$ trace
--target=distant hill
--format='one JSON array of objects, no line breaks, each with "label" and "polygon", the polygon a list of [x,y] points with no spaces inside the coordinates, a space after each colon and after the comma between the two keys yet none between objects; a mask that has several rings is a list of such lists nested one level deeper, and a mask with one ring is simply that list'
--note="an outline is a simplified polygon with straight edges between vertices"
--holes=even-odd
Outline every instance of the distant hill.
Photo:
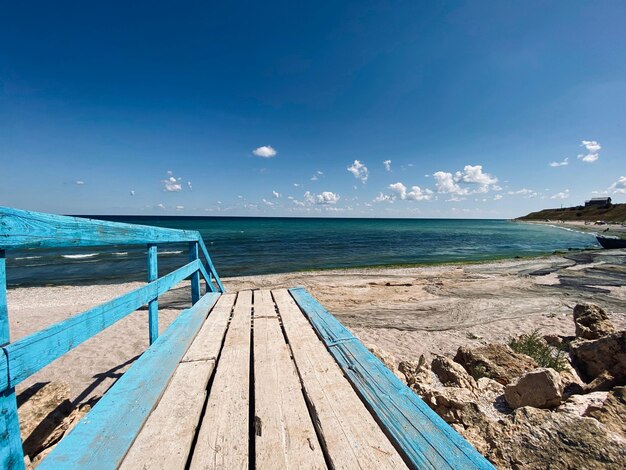
[{"label": "distant hill", "polygon": [[518,220],[547,220],[582,221],[593,221],[600,220],[610,222],[626,222],[626,204],[612,204],[607,206],[593,206],[589,207],[579,206],[566,208],[550,209],[546,209],[528,214],[517,219]]}]

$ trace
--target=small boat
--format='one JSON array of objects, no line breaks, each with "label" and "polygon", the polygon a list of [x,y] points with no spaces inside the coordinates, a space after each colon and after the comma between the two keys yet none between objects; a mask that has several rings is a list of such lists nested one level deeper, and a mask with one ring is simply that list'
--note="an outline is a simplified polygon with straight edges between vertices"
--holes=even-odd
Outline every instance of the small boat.
[{"label": "small boat", "polygon": [[611,249],[626,248],[626,239],[615,237],[600,236],[596,236],[597,239],[601,246],[606,249]]}]

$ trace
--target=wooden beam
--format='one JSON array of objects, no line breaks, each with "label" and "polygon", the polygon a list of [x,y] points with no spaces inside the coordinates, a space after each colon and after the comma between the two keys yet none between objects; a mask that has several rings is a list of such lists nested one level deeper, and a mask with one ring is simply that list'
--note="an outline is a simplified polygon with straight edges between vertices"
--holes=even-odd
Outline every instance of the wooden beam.
[{"label": "wooden beam", "polygon": [[[9,373],[10,384],[4,383],[4,389],[8,385],[13,387],[51,362],[93,336],[165,292],[195,272],[199,269],[200,261],[196,260],[159,279],[110,301],[100,305],[3,347],[8,357]],[[2,378],[0,378],[0,386],[2,386]]]},{"label": "wooden beam", "polygon": [[[198,301],[200,297],[200,272],[198,271],[191,275],[191,289],[192,305]],[[192,262],[199,259],[198,242],[189,242],[189,261]]]},{"label": "wooden beam", "polygon": [[[158,329],[158,296],[149,301],[148,306],[149,339],[149,343],[151,346],[158,337],[159,332]],[[157,245],[149,244],[147,256],[148,258],[148,282],[152,282],[158,279]]]},{"label": "wooden beam", "polygon": [[[209,267],[209,272],[212,273],[215,279],[219,292],[224,293],[226,292],[224,287],[219,277],[206,247],[201,236],[198,241],[199,242],[199,246],[203,254]],[[211,288],[213,291],[213,287],[211,284]]]},{"label": "wooden beam", "polygon": [[269,290],[261,290],[254,293],[254,333],[255,445],[256,467],[263,469],[285,469],[298,468],[321,469],[327,468],[322,451],[303,394],[299,378],[283,335],[273,301]]},{"label": "wooden beam", "polygon": [[[15,388],[8,388],[0,383],[0,437],[0,468],[11,470],[20,470],[24,468],[24,458],[17,411]],[[8,310],[6,296],[6,260],[4,251],[0,249],[0,346],[4,346],[10,341]],[[4,350],[0,350],[0,379],[3,383],[8,381],[8,360]]]},{"label": "wooden beam", "polygon": [[57,215],[0,207],[0,248],[4,249],[23,248],[76,247],[143,244],[154,243],[180,243],[199,240],[200,236],[197,231],[182,230],[105,221],[101,220]]},{"label": "wooden beam", "polygon": [[318,338],[311,326],[287,291],[282,289],[272,291],[282,319],[286,335],[291,348],[296,366],[321,442],[330,465],[334,468],[354,468],[391,469],[406,468],[404,461],[357,395],[337,364],[327,351],[325,346]]},{"label": "wooden beam", "polygon": [[185,467],[207,393],[206,388],[214,369],[228,324],[232,307],[236,296],[229,294],[221,296],[178,366],[174,375],[158,404],[150,415],[123,461],[120,469],[176,469]]},{"label": "wooden beam", "polygon": [[371,410],[415,468],[442,469],[476,468],[485,469],[495,468],[401,381],[334,317],[328,312],[303,288],[294,288],[289,291],[363,400],[367,403]]},{"label": "wooden beam", "polygon": [[251,291],[241,291],[238,295],[230,325],[226,336],[209,395],[204,417],[198,434],[190,469],[233,469],[248,469],[249,461],[249,416],[250,348],[252,296]]},{"label": "wooden beam", "polygon": [[150,413],[160,398],[181,359],[204,322],[209,311],[218,300],[219,294],[210,293],[204,296],[196,305],[180,314],[168,329],[157,340],[105,394],[94,407],[39,465],[39,470],[64,469],[87,469],[94,470],[115,469],[120,464]]}]

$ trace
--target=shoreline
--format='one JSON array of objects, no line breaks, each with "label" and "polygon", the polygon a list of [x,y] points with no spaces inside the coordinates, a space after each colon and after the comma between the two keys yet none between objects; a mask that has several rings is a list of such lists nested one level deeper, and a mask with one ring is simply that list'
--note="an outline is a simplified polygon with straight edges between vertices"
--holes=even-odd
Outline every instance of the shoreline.
[{"label": "shoreline", "polygon": [[616,222],[608,222],[603,225],[596,225],[593,223],[586,224],[582,221],[538,220],[523,220],[513,219],[517,222],[539,225],[545,225],[563,229],[572,230],[582,233],[587,233],[600,235],[604,233],[611,235],[617,235],[622,237],[626,236],[626,226]]},{"label": "shoreline", "polygon": [[[493,342],[507,342],[510,337],[540,329],[546,333],[573,335],[571,309],[576,302],[592,301],[605,308],[618,328],[626,328],[626,250],[589,250],[521,259],[510,258],[496,261],[410,267],[354,268],[222,278],[228,292],[250,289],[304,286],[334,315],[365,343],[378,346],[401,360],[416,360],[420,355],[453,354],[460,345],[474,347]],[[38,382],[57,381],[68,382],[72,391],[72,398],[77,404],[86,402],[102,394],[147,346],[147,308],[142,308],[81,345],[18,386],[18,393]],[[8,299],[11,337],[13,341],[60,321],[144,284],[140,282],[97,285],[38,287],[16,287],[8,290]],[[185,281],[159,299],[159,328],[162,332],[182,310],[189,307],[189,284]]]}]

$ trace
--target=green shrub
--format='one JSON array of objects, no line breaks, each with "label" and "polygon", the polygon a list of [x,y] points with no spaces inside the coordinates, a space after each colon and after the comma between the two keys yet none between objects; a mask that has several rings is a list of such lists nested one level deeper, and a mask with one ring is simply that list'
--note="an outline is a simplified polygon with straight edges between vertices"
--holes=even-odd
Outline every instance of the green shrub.
[{"label": "green shrub", "polygon": [[481,378],[486,377],[491,378],[487,372],[486,367],[482,364],[476,364],[472,366],[471,366],[469,371],[468,371],[471,376],[477,381]]},{"label": "green shrub", "polygon": [[566,352],[548,345],[539,333],[539,330],[534,330],[532,333],[511,339],[509,345],[513,351],[530,356],[538,363],[540,367],[551,368],[557,371],[562,371],[566,369],[567,361]]}]

